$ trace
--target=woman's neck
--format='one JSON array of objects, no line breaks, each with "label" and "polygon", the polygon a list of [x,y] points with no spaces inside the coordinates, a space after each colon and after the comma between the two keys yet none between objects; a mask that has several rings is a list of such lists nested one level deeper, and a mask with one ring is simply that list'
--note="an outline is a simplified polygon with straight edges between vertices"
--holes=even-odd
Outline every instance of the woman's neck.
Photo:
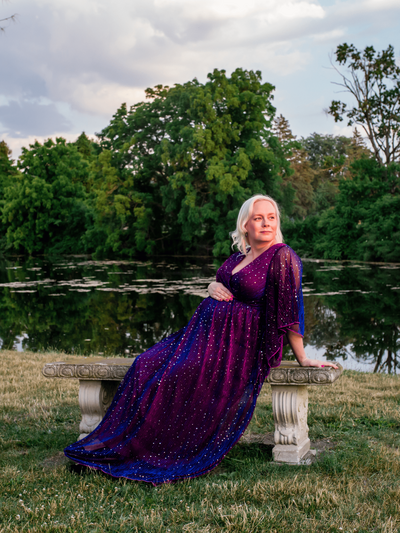
[{"label": "woman's neck", "polygon": [[256,259],[256,258],[276,243],[274,238],[274,240],[265,244],[261,245],[250,244],[251,250],[249,253],[251,254],[252,260]]}]

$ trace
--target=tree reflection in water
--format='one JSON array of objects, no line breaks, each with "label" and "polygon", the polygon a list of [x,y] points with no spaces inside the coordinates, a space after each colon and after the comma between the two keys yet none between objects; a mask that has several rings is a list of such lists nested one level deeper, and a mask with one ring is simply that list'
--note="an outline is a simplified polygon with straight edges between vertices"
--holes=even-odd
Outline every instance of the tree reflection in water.
[{"label": "tree reflection in water", "polygon": [[400,344],[399,339],[400,326],[399,309],[400,268],[396,266],[362,265],[338,265],[323,267],[316,263],[307,263],[306,278],[314,290],[308,294],[316,294],[305,298],[306,317],[313,321],[308,327],[307,342],[318,348],[325,347],[327,360],[346,359],[350,356],[360,362],[374,364],[374,372],[383,371],[394,373],[400,368],[399,353]]},{"label": "tree reflection in water", "polygon": [[[207,285],[215,274],[216,268],[209,264],[209,260],[180,260],[175,258],[162,262],[127,262],[71,260],[42,261],[31,259],[25,262],[3,262],[0,276],[0,336],[3,348],[12,349],[23,335],[22,349],[37,351],[50,349],[79,354],[131,355],[145,350],[169,334],[185,325],[204,296]],[[304,285],[306,332],[305,343],[316,348],[324,348],[327,359],[346,360],[350,358],[373,365],[373,370],[394,373],[400,368],[399,353],[399,316],[400,268],[388,265],[344,264],[304,261]]]}]

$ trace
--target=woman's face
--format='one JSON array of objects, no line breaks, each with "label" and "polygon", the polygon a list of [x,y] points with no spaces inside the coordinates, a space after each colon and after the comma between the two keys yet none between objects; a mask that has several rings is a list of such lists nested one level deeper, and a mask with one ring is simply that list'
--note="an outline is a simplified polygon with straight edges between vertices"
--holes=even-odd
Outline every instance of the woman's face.
[{"label": "woman's face", "polygon": [[253,211],[245,225],[248,235],[247,239],[251,247],[260,247],[268,245],[272,245],[276,237],[277,227],[277,219],[274,207],[272,203],[266,200],[258,200],[253,205]]}]

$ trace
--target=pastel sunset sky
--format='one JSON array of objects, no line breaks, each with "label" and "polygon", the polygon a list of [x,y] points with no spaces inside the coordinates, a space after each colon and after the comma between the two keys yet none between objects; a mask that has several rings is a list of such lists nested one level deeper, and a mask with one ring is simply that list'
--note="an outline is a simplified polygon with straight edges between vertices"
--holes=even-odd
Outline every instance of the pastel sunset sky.
[{"label": "pastel sunset sky", "polygon": [[398,57],[400,53],[400,0],[113,0],[12,0],[0,4],[0,19],[18,12],[17,23],[5,23],[5,31],[0,34],[0,139],[6,140],[16,158],[20,153],[20,149],[36,139],[42,141],[49,137],[61,136],[73,141],[83,130],[90,136],[104,128],[121,103],[133,104],[144,100],[144,88],[160,84],[182,83],[196,77],[203,83],[214,68],[225,69],[229,74],[238,67],[263,71],[263,79],[276,86],[274,101],[278,113],[288,118],[295,136],[307,136],[313,132],[352,135],[346,124],[337,125],[324,111],[332,99],[338,98],[338,88],[331,82],[339,80],[329,63],[338,43],[354,43],[359,49],[371,44],[379,51],[392,44]]}]

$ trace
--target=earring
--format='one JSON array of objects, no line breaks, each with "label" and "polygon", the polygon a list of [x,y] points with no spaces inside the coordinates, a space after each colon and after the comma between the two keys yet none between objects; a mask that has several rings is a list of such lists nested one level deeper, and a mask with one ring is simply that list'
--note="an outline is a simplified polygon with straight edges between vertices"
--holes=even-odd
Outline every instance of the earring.
[{"label": "earring", "polygon": [[248,232],[246,232],[245,235],[246,239],[248,236]]}]

